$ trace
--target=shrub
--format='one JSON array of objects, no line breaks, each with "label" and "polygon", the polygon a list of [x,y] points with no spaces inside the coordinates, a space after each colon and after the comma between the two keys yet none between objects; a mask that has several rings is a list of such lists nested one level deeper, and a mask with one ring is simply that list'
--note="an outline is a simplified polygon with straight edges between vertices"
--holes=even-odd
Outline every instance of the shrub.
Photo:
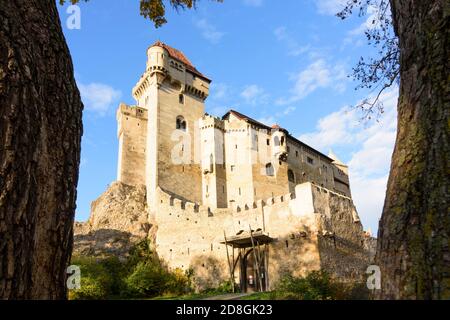
[{"label": "shrub", "polygon": [[[231,280],[227,280],[220,283],[217,287],[211,288],[206,289],[201,292],[204,294],[212,295],[214,294],[218,294],[216,295],[222,294],[231,293],[233,292]],[[235,284],[235,288],[239,288],[239,285]]]},{"label": "shrub", "polygon": [[160,264],[149,262],[139,262],[136,266],[133,271],[126,279],[126,283],[128,288],[128,292],[131,296],[146,297],[152,297],[164,294],[168,288],[168,284],[170,280],[170,274],[159,265]]},{"label": "shrub", "polygon": [[72,299],[105,299],[110,297],[113,295],[118,295],[123,285],[122,279],[123,267],[118,258],[114,257],[103,258],[85,257],[73,257],[71,264],[80,266],[81,276],[81,288],[77,290],[72,290],[69,297]]},{"label": "shrub", "polygon": [[325,300],[338,299],[339,293],[343,289],[341,285],[333,280],[328,273],[321,271],[313,271],[305,277],[296,277],[289,275],[284,276],[280,281],[276,289],[276,298],[280,299],[297,300]]}]

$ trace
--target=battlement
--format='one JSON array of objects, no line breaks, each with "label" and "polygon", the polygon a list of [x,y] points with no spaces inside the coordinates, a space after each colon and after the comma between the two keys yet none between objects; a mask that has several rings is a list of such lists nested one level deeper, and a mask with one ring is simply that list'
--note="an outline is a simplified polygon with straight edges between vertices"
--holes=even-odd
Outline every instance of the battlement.
[{"label": "battlement", "polygon": [[287,193],[287,194],[268,198],[265,200],[260,200],[250,203],[242,205],[234,205],[230,208],[233,212],[234,213],[238,213],[243,211],[247,211],[255,209],[261,209],[264,207],[269,207],[280,204],[286,204],[287,207],[291,201],[291,200],[295,200],[295,194],[291,193]]},{"label": "battlement", "polygon": [[197,203],[188,201],[176,195],[166,192],[159,187],[157,188],[158,206],[166,208],[170,207],[178,212],[182,212],[188,214],[198,214],[209,213],[209,208],[205,206],[201,205]]}]

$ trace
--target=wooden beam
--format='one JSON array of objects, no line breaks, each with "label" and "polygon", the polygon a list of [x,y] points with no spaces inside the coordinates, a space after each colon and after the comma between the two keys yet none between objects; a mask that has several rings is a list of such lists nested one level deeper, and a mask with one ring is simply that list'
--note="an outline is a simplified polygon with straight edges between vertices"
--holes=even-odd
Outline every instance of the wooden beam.
[{"label": "wooden beam", "polygon": [[225,229],[224,231],[224,235],[226,250],[227,255],[227,259],[230,275],[230,279],[232,287],[233,294],[235,292],[234,281],[234,274],[232,268],[232,264],[235,262],[230,262],[230,258],[228,248],[228,244]]},{"label": "wooden beam", "polygon": [[260,270],[259,263],[259,258],[258,260],[259,252],[257,257],[257,254],[256,249],[254,243],[251,226],[249,224],[250,235],[252,246],[256,267],[256,275],[258,279],[258,281],[260,285],[260,291],[262,291],[262,282]]}]

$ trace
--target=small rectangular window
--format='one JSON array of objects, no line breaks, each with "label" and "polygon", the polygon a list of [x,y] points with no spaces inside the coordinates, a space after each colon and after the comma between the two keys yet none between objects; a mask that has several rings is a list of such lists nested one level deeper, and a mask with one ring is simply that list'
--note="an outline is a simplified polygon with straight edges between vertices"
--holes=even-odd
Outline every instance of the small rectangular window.
[{"label": "small rectangular window", "polygon": [[312,165],[313,163],[314,165],[314,159],[310,157],[307,157],[307,162]]},{"label": "small rectangular window", "polygon": [[241,188],[239,188],[239,195],[241,195]]},{"label": "small rectangular window", "polygon": [[235,167],[234,165],[231,165],[230,168],[232,172],[234,171]]},{"label": "small rectangular window", "polygon": [[297,158],[298,156],[298,151],[295,151],[295,154]]},{"label": "small rectangular window", "polygon": [[179,102],[180,104],[184,104],[184,96],[185,95],[181,94],[179,96]]},{"label": "small rectangular window", "polygon": [[269,147],[270,143],[270,139],[267,139],[267,144]]}]

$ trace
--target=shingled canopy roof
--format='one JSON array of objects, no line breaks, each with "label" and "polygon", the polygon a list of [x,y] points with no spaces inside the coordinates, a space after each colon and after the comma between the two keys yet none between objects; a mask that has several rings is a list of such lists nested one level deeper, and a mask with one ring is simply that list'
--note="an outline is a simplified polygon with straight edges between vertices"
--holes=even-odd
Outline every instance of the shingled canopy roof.
[{"label": "shingled canopy roof", "polygon": [[208,83],[212,81],[204,75],[195,68],[195,67],[186,56],[183,52],[168,45],[158,40],[150,47],[158,46],[163,48],[168,51],[169,54],[171,58],[175,59],[185,64],[187,70],[196,75],[208,81]]}]

